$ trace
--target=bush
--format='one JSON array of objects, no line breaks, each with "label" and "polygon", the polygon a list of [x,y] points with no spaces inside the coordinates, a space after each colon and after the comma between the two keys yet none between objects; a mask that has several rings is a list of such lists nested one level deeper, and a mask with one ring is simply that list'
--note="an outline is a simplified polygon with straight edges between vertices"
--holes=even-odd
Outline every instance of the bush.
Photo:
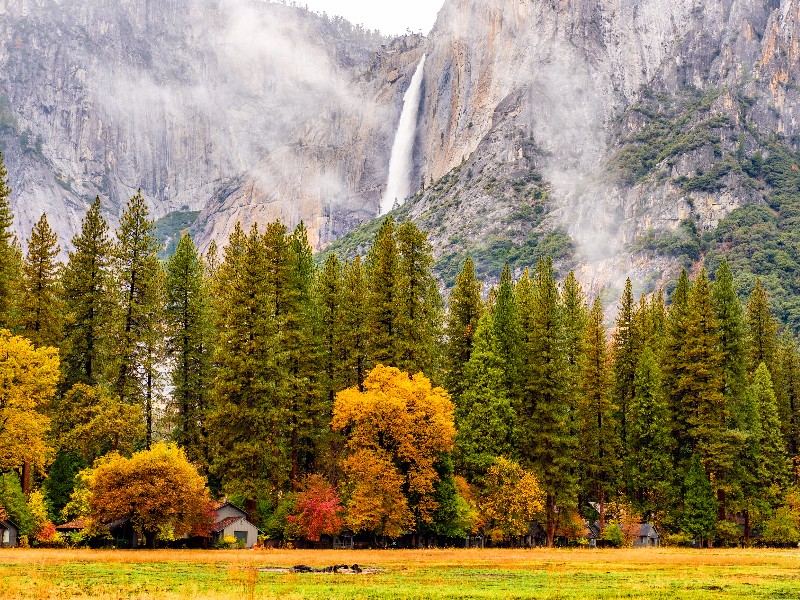
[{"label": "bush", "polygon": [[693,543],[693,538],[689,535],[681,531],[674,533],[665,533],[661,535],[661,545],[667,547],[680,547],[685,548],[692,547]]},{"label": "bush", "polygon": [[616,548],[620,548],[625,545],[625,541],[622,529],[618,523],[612,523],[606,527],[601,534],[600,539],[609,543]]},{"label": "bush", "polygon": [[717,525],[715,539],[715,545],[722,547],[736,547],[740,545],[743,537],[743,532],[742,528],[736,521],[726,520],[718,523]]},{"label": "bush", "polygon": [[770,545],[785,547],[796,547],[800,541],[800,532],[788,507],[781,507],[775,513],[767,522],[764,530],[763,537],[764,542]]},{"label": "bush", "polygon": [[224,537],[217,542],[215,547],[218,549],[231,549],[237,546],[237,541],[235,537],[229,535]]}]

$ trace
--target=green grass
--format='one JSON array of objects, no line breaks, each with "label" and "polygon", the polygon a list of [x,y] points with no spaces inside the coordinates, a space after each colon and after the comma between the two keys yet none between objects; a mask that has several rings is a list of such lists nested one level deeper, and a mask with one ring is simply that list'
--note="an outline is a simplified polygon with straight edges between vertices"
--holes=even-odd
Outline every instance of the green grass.
[{"label": "green grass", "polygon": [[[227,598],[432,598],[800,598],[800,555],[799,551],[643,549],[639,550],[533,550],[339,551],[58,551],[12,550],[0,551],[0,598],[203,598],[211,600]],[[378,573],[364,575],[298,574],[262,570],[305,563],[317,567],[356,562],[363,566],[379,569]]]}]

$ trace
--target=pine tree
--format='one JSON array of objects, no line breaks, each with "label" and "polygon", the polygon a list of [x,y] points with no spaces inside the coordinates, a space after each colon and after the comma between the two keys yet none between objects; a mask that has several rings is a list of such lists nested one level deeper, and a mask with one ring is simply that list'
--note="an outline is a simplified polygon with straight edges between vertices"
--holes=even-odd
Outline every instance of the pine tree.
[{"label": "pine tree", "polygon": [[758,481],[763,494],[772,494],[775,489],[779,489],[785,485],[787,481],[788,464],[776,399],[770,374],[766,365],[762,362],[757,369],[753,377],[752,386],[752,392],[756,409],[758,413],[759,432],[758,447]]},{"label": "pine tree", "polygon": [[749,373],[754,373],[760,364],[764,362],[771,373],[775,367],[777,335],[777,325],[771,313],[768,296],[759,278],[747,304],[747,322],[749,349],[748,364]]},{"label": "pine tree", "polygon": [[289,294],[285,308],[286,318],[281,340],[285,346],[285,358],[287,366],[285,404],[288,414],[288,429],[286,433],[291,459],[290,482],[293,492],[299,489],[301,475],[310,471],[327,424],[331,421],[333,405],[320,396],[319,378],[317,372],[319,351],[313,298],[314,276],[314,262],[305,227],[301,221],[289,238],[289,254],[290,268],[288,279]]},{"label": "pine tree", "polygon": [[50,227],[45,213],[33,229],[28,244],[28,252],[23,267],[23,295],[20,313],[20,332],[38,346],[56,346],[60,344],[63,315],[60,293],[60,276],[61,266],[57,259],[60,249],[56,235]]},{"label": "pine tree", "polygon": [[319,336],[321,340],[320,356],[323,376],[321,383],[322,396],[329,405],[333,405],[335,394],[346,388],[345,365],[345,332],[343,318],[345,309],[343,294],[343,278],[342,267],[336,254],[330,254],[315,281],[315,298],[317,305]]},{"label": "pine tree", "polygon": [[244,496],[250,505],[257,499],[286,489],[291,471],[291,457],[284,441],[287,415],[280,403],[286,392],[283,386],[286,364],[285,357],[278,343],[284,302],[283,296],[288,277],[288,246],[285,239],[285,230],[275,224],[270,224],[268,234],[261,236],[255,224],[247,235],[238,223],[224,250],[224,258],[214,279],[214,291],[219,339],[217,358],[217,371],[212,392],[214,406],[209,426],[214,454],[212,470],[223,482],[227,491]]},{"label": "pine tree", "polygon": [[698,456],[693,455],[689,463],[690,465],[684,480],[684,503],[681,521],[682,529],[698,540],[701,546],[704,540],[713,539],[716,523],[716,516],[718,508],[709,478],[700,461]]},{"label": "pine tree", "polygon": [[563,307],[562,321],[564,325],[564,348],[567,367],[566,378],[570,432],[570,436],[577,436],[579,427],[578,418],[578,401],[580,394],[582,370],[585,365],[583,358],[586,341],[586,330],[589,319],[588,309],[583,291],[572,270],[563,283],[562,303]]},{"label": "pine tree", "polygon": [[476,279],[472,260],[468,257],[460,274],[450,294],[447,327],[446,326],[447,339],[445,352],[446,386],[451,395],[456,398],[464,391],[464,367],[471,357],[477,326],[482,313],[481,290],[481,283]]},{"label": "pine tree", "polygon": [[73,238],[72,244],[75,249],[70,253],[62,278],[63,301],[65,314],[64,343],[61,349],[63,380],[62,389],[67,390],[77,383],[95,386],[102,380],[104,372],[108,372],[110,322],[112,311],[112,299],[113,279],[111,270],[112,250],[108,226],[100,213],[100,200],[98,196],[83,221],[81,233]]},{"label": "pine tree", "polygon": [[[670,414],[671,427],[675,436],[673,449],[675,454],[675,464],[686,465],[691,455],[691,445],[688,437],[683,406],[685,402],[685,391],[682,386],[682,382],[689,377],[686,365],[682,359],[682,352],[689,342],[686,330],[689,316],[689,297],[691,288],[687,272],[683,270],[671,298],[671,303],[665,326],[665,342],[662,353],[662,371],[664,388]],[[677,484],[681,484],[683,480],[679,477]]]},{"label": "pine tree", "polygon": [[479,319],[477,328],[474,333],[471,357],[464,366],[462,386],[464,391],[457,399],[455,414],[457,429],[455,457],[459,473],[465,476],[468,481],[475,483],[482,477],[499,456],[513,458],[515,454],[515,428],[516,416],[504,385],[504,375],[502,362],[497,352],[497,343],[494,333],[491,314],[487,312]]},{"label": "pine tree", "polygon": [[411,373],[423,372],[429,377],[436,380],[439,367],[438,347],[441,335],[442,313],[442,301],[432,269],[434,263],[431,246],[427,239],[427,234],[421,231],[411,222],[405,222],[398,228],[396,237],[399,258],[397,266],[396,309],[395,331],[397,338],[397,366],[402,370]]},{"label": "pine tree", "polygon": [[574,467],[575,442],[570,425],[568,380],[564,341],[563,311],[550,260],[541,259],[529,292],[524,277],[518,290],[520,323],[525,338],[521,346],[522,352],[524,380],[519,408],[520,455],[524,465],[530,466],[539,477],[542,488],[546,495],[545,512],[547,524],[548,547],[552,547],[558,514],[574,505],[576,486]]},{"label": "pine tree", "polygon": [[628,457],[632,465],[637,466],[632,471],[632,479],[633,487],[631,495],[643,515],[652,515],[665,512],[670,495],[669,483],[671,470],[669,412],[663,393],[661,372],[654,352],[646,345],[639,359],[635,379],[635,393],[630,405],[630,429]]},{"label": "pine tree", "polygon": [[14,300],[17,294],[21,276],[20,271],[20,263],[15,246],[15,239],[13,231],[13,216],[10,204],[10,198],[12,191],[8,183],[8,175],[3,160],[2,152],[0,154],[0,329],[11,329],[16,323]]},{"label": "pine tree", "polygon": [[504,384],[510,398],[514,401],[518,400],[521,390],[521,363],[522,359],[521,348],[522,333],[520,328],[519,317],[514,284],[511,278],[511,272],[508,263],[504,267],[492,310],[494,334],[498,344],[497,351],[502,363],[504,371]]},{"label": "pine tree", "polygon": [[[619,429],[618,435],[622,448],[628,448],[628,407],[635,392],[636,352],[635,317],[635,308],[631,281],[627,278],[616,321],[616,329],[613,335],[613,347],[614,393],[613,400],[617,410],[616,419]],[[622,483],[626,488],[630,487],[631,479],[631,466],[628,460],[622,460]]]},{"label": "pine tree", "polygon": [[579,428],[578,454],[584,498],[599,502],[601,529],[605,527],[605,504],[615,488],[615,481],[619,468],[619,449],[616,439],[616,424],[614,420],[614,408],[611,398],[612,388],[609,351],[606,335],[602,302],[596,299],[584,327],[583,342],[584,351],[580,356],[582,367],[579,400],[577,405]]},{"label": "pine tree", "polygon": [[723,392],[726,405],[732,413],[733,421],[730,425],[734,426],[737,407],[742,403],[742,395],[746,392],[747,382],[747,361],[746,332],[742,306],[735,289],[732,274],[728,266],[727,261],[723,261],[717,271],[712,289],[712,301],[718,325],[720,348],[722,355]]},{"label": "pine tree", "polygon": [[173,436],[186,451],[187,455],[194,463],[207,466],[208,460],[206,421],[209,408],[209,389],[213,377],[212,370],[213,331],[209,306],[210,302],[205,275],[205,266],[190,236],[185,235],[180,238],[176,251],[167,264],[166,293],[167,349],[173,364],[171,376],[172,387],[171,402],[175,425]]},{"label": "pine tree", "polygon": [[783,335],[778,345],[775,384],[779,415],[783,428],[783,433],[788,453],[794,464],[793,472],[800,473],[800,356],[795,339],[788,335]]},{"label": "pine tree", "polygon": [[368,292],[368,355],[372,365],[396,366],[400,355],[397,327],[398,293],[398,252],[394,218],[390,215],[381,225],[367,256],[366,273]]},{"label": "pine tree", "polygon": [[115,250],[115,266],[117,299],[113,330],[113,351],[116,357],[110,379],[113,383],[114,390],[124,402],[142,405],[147,427],[146,442],[148,449],[152,441],[154,412],[157,401],[157,380],[163,360],[161,353],[161,311],[163,307],[163,270],[156,256],[158,245],[154,235],[154,223],[149,218],[149,213],[140,191],[129,202],[121,218]]},{"label": "pine tree", "polygon": [[729,432],[730,411],[724,397],[723,356],[721,350],[719,325],[712,302],[709,282],[703,269],[695,280],[691,290],[686,327],[687,344],[681,350],[679,358],[685,369],[685,375],[677,383],[677,394],[682,403],[676,405],[675,422],[677,426],[677,439],[685,442],[700,459],[708,472],[713,478],[713,487],[718,496],[721,520],[725,518],[725,496],[732,491],[733,481],[732,471],[735,453],[734,438]]},{"label": "pine tree", "polygon": [[368,316],[369,312],[369,301],[365,271],[362,265],[360,257],[356,257],[352,262],[346,264],[343,269],[342,303],[343,353],[344,388],[356,387],[363,392],[363,385],[366,375],[368,361],[367,356],[369,332]]}]

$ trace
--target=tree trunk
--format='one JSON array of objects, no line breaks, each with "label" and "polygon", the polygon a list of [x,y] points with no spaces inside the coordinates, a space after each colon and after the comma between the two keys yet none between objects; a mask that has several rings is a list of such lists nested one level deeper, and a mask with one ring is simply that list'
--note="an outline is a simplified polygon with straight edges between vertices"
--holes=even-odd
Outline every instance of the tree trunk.
[{"label": "tree trunk", "polygon": [[154,549],[155,545],[156,533],[154,532],[144,532],[145,540],[145,547],[148,549]]},{"label": "tree trunk", "polygon": [[724,521],[727,515],[726,498],[726,493],[724,489],[719,489],[717,493],[718,507],[718,515],[717,517],[718,521]]},{"label": "tree trunk", "polygon": [[548,495],[546,500],[547,530],[547,548],[554,548],[555,526],[556,528],[554,499],[552,495]]},{"label": "tree trunk", "polygon": [[750,536],[751,536],[749,515],[749,511],[745,510],[744,513],[744,543],[745,547],[748,547],[750,543]]},{"label": "tree trunk", "polygon": [[30,464],[26,459],[23,463],[22,470],[21,482],[23,494],[27,497],[31,490],[31,475]]},{"label": "tree trunk", "polygon": [[601,487],[600,493],[600,497],[599,524],[601,533],[605,528],[605,504],[604,491]]}]

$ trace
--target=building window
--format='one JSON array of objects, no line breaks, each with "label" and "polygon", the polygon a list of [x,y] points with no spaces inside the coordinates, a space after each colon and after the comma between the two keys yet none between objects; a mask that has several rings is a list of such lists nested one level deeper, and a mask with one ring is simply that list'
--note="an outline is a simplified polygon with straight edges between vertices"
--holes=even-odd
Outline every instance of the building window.
[{"label": "building window", "polygon": [[234,536],[236,539],[237,545],[247,545],[248,541],[248,531],[234,531]]},{"label": "building window", "polygon": [[9,530],[5,529],[3,530],[2,543],[5,544],[10,544],[10,534]]}]

